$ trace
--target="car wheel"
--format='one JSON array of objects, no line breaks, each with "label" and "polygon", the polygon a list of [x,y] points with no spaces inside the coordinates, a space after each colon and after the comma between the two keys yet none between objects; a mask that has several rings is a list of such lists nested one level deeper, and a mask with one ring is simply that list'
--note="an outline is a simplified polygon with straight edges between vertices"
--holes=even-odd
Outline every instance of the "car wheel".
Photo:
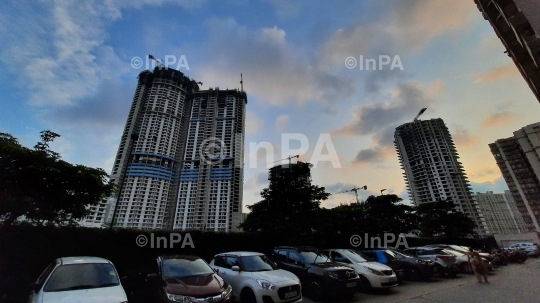
[{"label": "car wheel", "polygon": [[252,290],[248,288],[244,288],[241,293],[240,298],[240,302],[243,303],[257,303],[255,295]]},{"label": "car wheel", "polygon": [[411,280],[415,281],[419,281],[421,280],[421,276],[419,271],[415,268],[411,268],[408,275]]},{"label": "car wheel", "polygon": [[447,272],[447,276],[451,278],[455,278],[457,275],[458,274],[456,270],[452,270],[448,269]]},{"label": "car wheel", "polygon": [[309,295],[313,301],[322,301],[323,299],[323,293],[322,286],[319,281],[315,280],[312,280],[309,284]]},{"label": "car wheel", "polygon": [[444,268],[444,267],[440,265],[436,265],[438,269],[438,273],[439,277],[445,277],[447,273],[447,268]]},{"label": "car wheel", "polygon": [[468,263],[464,263],[461,267],[463,273],[469,274],[473,274],[474,272],[472,268]]},{"label": "car wheel", "polygon": [[366,277],[360,275],[359,287],[358,287],[361,292],[368,292],[372,290],[372,287],[369,281]]}]

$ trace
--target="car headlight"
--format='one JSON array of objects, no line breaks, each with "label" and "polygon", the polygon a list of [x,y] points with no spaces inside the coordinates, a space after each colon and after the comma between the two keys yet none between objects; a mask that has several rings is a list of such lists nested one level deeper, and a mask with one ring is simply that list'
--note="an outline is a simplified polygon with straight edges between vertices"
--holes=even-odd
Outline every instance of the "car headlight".
[{"label": "car headlight", "polygon": [[257,280],[256,280],[258,283],[263,289],[270,290],[275,290],[276,288],[276,286],[270,282],[266,280],[258,279]]},{"label": "car headlight", "polygon": [[367,271],[373,274],[381,276],[385,276],[384,275],[383,273],[379,271],[368,267],[364,267]]},{"label": "car headlight", "polygon": [[197,298],[192,297],[179,295],[166,293],[168,299],[175,302],[179,302],[188,303],[197,302],[196,299]]},{"label": "car headlight", "polygon": [[232,288],[229,284],[227,288],[227,289],[222,292],[222,298],[224,298],[224,299],[228,297],[232,294]]},{"label": "car headlight", "polygon": [[339,278],[339,276],[337,272],[328,272],[327,274],[329,278],[338,280]]}]

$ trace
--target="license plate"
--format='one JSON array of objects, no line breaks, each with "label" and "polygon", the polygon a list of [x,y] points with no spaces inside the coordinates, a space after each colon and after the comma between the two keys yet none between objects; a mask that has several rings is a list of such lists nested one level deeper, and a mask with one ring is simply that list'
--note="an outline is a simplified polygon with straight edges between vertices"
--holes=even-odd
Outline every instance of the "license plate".
[{"label": "license plate", "polygon": [[292,298],[292,297],[296,297],[298,294],[298,292],[296,291],[291,292],[285,293],[285,299]]},{"label": "license plate", "polygon": [[349,282],[351,283],[347,283],[346,286],[347,288],[356,287],[357,283],[356,285],[356,282]]}]

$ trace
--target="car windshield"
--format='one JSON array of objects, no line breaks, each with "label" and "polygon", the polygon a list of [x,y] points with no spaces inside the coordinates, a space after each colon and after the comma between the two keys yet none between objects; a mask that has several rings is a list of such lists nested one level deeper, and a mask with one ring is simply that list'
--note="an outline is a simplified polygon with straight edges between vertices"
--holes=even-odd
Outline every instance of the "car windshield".
[{"label": "car windshield", "polygon": [[244,271],[249,272],[267,271],[271,271],[275,269],[272,261],[269,259],[264,255],[257,255],[255,256],[246,256],[241,258],[241,261],[244,268]]},{"label": "car windshield", "polygon": [[107,263],[88,263],[86,264],[77,264],[61,265],[55,269],[44,287],[44,292],[52,292],[105,287],[120,285],[116,271],[112,265]]},{"label": "car windshield", "polygon": [[204,260],[200,259],[191,260],[187,259],[171,259],[163,261],[163,276],[167,278],[181,278],[194,276],[198,276],[209,275],[214,273]]},{"label": "car windshield", "polygon": [[448,246],[454,250],[464,253],[464,252],[468,252],[468,249],[466,249],[462,247],[455,245],[450,245]]},{"label": "car windshield", "polygon": [[360,253],[349,250],[345,250],[341,251],[342,250],[338,251],[348,258],[354,263],[361,263],[366,262],[371,259],[370,258]]},{"label": "car windshield", "polygon": [[465,256],[465,254],[459,251],[451,250],[442,250],[442,252],[456,256]]},{"label": "car windshield", "polygon": [[322,263],[331,262],[331,260],[326,256],[318,252],[300,252],[300,253],[306,262],[307,264]]},{"label": "car windshield", "polygon": [[392,252],[397,256],[395,257],[401,258],[405,257],[406,258],[414,258],[414,256],[409,253],[405,251],[399,250],[394,250],[390,251]]}]

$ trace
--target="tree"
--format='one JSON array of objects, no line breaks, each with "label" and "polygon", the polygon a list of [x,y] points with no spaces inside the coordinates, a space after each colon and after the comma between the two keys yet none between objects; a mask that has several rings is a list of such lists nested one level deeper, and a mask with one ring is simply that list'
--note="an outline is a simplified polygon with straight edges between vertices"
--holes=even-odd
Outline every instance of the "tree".
[{"label": "tree", "polygon": [[0,133],[0,216],[6,217],[5,224],[11,224],[19,217],[23,215],[32,222],[38,224],[71,224],[88,215],[87,206],[96,204],[102,199],[112,193],[114,186],[108,179],[106,172],[99,168],[92,168],[81,165],[74,165],[60,159],[60,155],[50,149],[50,144],[59,135],[50,131],[42,131],[41,135],[42,141],[35,145],[35,150],[24,147],[10,134]]},{"label": "tree", "polygon": [[422,235],[428,237],[436,235],[442,235],[448,238],[460,238],[472,234],[476,226],[474,221],[461,212],[455,210],[455,205],[450,201],[442,200],[437,202],[425,203],[418,206],[417,210],[420,220],[420,230]]},{"label": "tree", "polygon": [[285,232],[294,233],[298,235],[305,234],[310,234],[312,231],[312,219],[316,214],[313,212],[320,209],[320,202],[327,199],[330,194],[325,191],[324,187],[319,187],[311,184],[309,176],[309,166],[305,163],[299,162],[298,164],[291,166],[289,170],[283,172],[278,176],[270,179],[270,185],[261,192],[263,200],[248,207],[251,212],[247,217],[245,222],[240,225],[240,228],[246,231],[262,231]]}]

